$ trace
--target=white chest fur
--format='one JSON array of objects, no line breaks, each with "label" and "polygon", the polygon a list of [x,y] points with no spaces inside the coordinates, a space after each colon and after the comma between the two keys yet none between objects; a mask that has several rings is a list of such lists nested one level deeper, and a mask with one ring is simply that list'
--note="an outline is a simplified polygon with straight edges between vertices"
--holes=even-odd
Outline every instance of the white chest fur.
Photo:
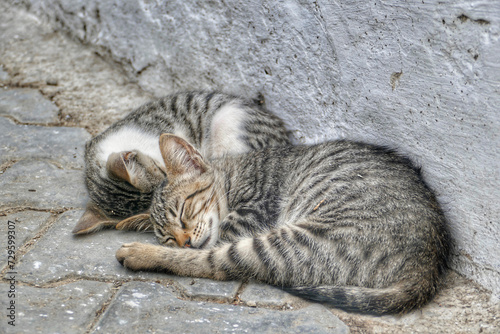
[{"label": "white chest fur", "polygon": [[159,144],[159,136],[152,134],[133,126],[128,126],[122,128],[106,137],[99,145],[97,157],[100,162],[104,166],[110,154],[115,152],[119,152],[137,150],[149,156],[155,160],[160,164],[164,166],[164,163],[161,154]]},{"label": "white chest fur", "polygon": [[237,105],[229,104],[220,109],[214,116],[211,126],[211,148],[212,156],[215,157],[221,156],[228,153],[231,154],[239,154],[248,151],[248,147],[241,138],[241,134],[244,128],[244,123],[247,117],[246,111]]}]

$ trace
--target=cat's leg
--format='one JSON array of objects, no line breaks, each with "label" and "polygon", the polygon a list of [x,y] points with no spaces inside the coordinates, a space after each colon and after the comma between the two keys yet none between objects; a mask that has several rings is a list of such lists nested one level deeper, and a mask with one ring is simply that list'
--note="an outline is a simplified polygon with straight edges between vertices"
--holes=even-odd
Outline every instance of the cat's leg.
[{"label": "cat's leg", "polygon": [[314,268],[314,272],[320,272],[325,268],[327,260],[324,252],[327,247],[318,247],[317,243],[311,235],[304,230],[296,226],[285,226],[254,237],[248,237],[229,243],[221,244],[209,249],[173,248],[139,243],[125,244],[116,253],[117,260],[126,267],[133,270],[160,271],[183,276],[202,277],[221,280],[236,279],[241,279],[253,277],[265,282],[276,285],[289,285],[296,281],[311,283],[319,277],[313,278],[311,274],[311,268]]},{"label": "cat's leg", "polygon": [[[186,248],[175,248],[134,242],[136,243],[125,244],[117,251],[116,256],[117,260],[126,268],[137,271],[151,271],[164,272],[184,276],[209,278],[219,280],[226,280],[227,276],[224,272],[217,269],[211,261],[211,249],[201,250]],[[229,247],[229,245],[220,246],[216,249],[222,250]]]},{"label": "cat's leg", "polygon": [[[210,249],[171,248],[137,243],[123,245],[116,254],[118,261],[126,267],[135,270],[159,271],[183,276],[200,277],[221,280],[254,278],[260,281],[277,286],[311,300],[329,303],[333,306],[352,311],[375,314],[404,313],[427,302],[435,293],[437,278],[437,268],[416,271],[410,263],[410,272],[397,273],[389,269],[387,261],[381,260],[377,263],[366,263],[360,265],[359,258],[367,255],[359,251],[361,247],[354,237],[348,244],[342,244],[343,237],[331,239],[325,236],[319,225],[308,227],[302,224],[293,226],[283,226],[258,236],[220,245]],[[405,271],[406,257],[401,257],[399,252],[391,257],[391,268]],[[352,281],[356,275],[363,275],[371,278],[368,283],[348,284],[350,276]],[[360,242],[365,242],[367,238],[360,238]],[[386,260],[387,255],[379,254]]]}]

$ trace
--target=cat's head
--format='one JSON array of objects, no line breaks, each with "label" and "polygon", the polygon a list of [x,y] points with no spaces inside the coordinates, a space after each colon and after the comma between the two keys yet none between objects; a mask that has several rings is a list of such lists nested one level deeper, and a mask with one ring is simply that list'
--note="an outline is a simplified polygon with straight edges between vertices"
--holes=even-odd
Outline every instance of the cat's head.
[{"label": "cat's head", "polygon": [[150,214],[142,214],[126,219],[117,225],[117,229],[153,229],[160,243],[166,246],[202,248],[208,248],[214,245],[218,239],[218,228],[221,215],[218,197],[220,193],[219,189],[216,189],[215,176],[207,160],[190,144],[180,137],[170,134],[163,134],[160,138],[160,148],[166,167],[167,179],[155,191],[150,209]]},{"label": "cat's head", "polygon": [[86,183],[90,198],[84,213],[73,230],[73,234],[85,234],[95,232],[103,228],[114,226],[123,219],[148,211],[155,188],[165,179],[166,175],[164,168],[148,155],[136,150],[131,151],[115,152],[109,155],[103,174],[101,169],[91,164],[86,169]]}]

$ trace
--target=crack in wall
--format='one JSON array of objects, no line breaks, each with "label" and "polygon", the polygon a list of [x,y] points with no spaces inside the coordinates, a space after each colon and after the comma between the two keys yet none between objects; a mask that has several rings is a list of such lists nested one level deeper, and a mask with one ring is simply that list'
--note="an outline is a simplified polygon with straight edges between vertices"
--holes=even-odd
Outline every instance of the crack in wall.
[{"label": "crack in wall", "polygon": [[483,19],[473,19],[468,16],[464,14],[462,14],[457,17],[462,23],[464,23],[470,20],[472,22],[481,25],[489,25],[490,23],[490,21]]}]

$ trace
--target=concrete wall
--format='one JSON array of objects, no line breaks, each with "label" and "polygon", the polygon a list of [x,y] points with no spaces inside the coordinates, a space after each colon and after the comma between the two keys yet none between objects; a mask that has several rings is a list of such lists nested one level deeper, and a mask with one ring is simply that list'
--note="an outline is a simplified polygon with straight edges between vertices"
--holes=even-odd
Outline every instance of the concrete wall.
[{"label": "concrete wall", "polygon": [[23,0],[31,11],[52,21],[57,28],[62,28],[84,42],[97,46],[104,53],[125,65],[131,79],[138,81],[143,88],[159,96],[178,89],[215,88],[249,97],[262,94],[268,108],[281,116],[292,130],[297,141],[310,143],[337,138],[347,138],[395,147],[422,165],[425,179],[437,193],[448,217],[455,243],[452,267],[500,295],[500,14],[500,5],[494,0],[394,1],[333,1],[329,0],[309,1],[210,1],[180,0],[176,1],[64,0]]}]

